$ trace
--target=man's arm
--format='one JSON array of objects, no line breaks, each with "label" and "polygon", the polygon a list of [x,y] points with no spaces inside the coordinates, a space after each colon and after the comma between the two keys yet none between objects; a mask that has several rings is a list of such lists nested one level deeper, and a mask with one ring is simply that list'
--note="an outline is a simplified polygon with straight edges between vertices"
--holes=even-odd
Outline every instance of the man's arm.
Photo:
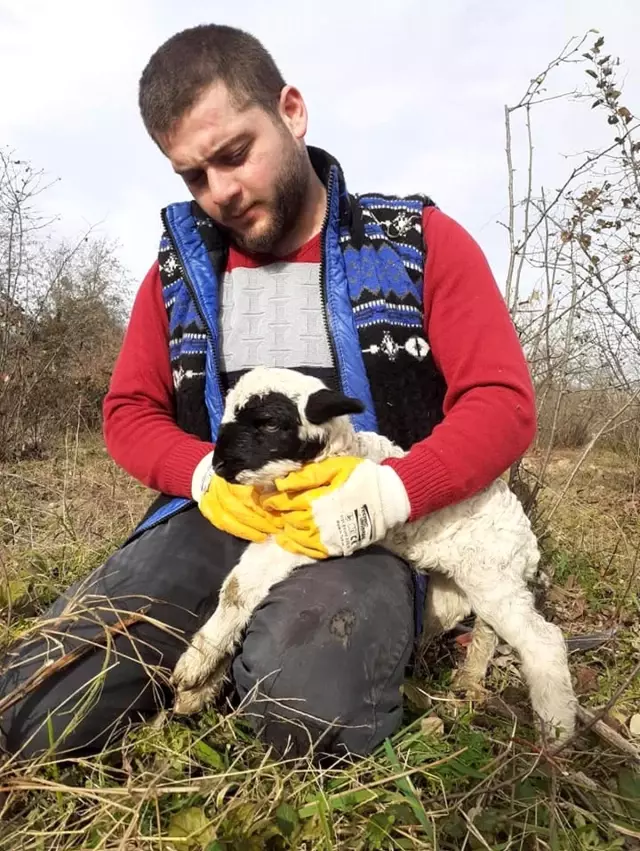
[{"label": "man's arm", "polygon": [[424,214],[424,229],[428,250],[424,290],[426,331],[434,358],[447,383],[447,392],[444,403],[445,418],[426,439],[416,444],[404,458],[385,461],[399,474],[408,493],[413,519],[471,496],[496,479],[524,454],[534,439],[536,427],[535,396],[526,360],[507,308],[483,252],[467,231],[439,210],[429,207]]},{"label": "man's arm", "polygon": [[174,393],[168,346],[168,324],[157,263],[155,262],[142,283],[136,297],[122,346],[103,405],[103,432],[107,449],[112,458],[131,475],[149,488],[174,496],[190,497],[194,471],[199,462],[213,450],[213,445],[186,433],[176,425],[174,410]]}]

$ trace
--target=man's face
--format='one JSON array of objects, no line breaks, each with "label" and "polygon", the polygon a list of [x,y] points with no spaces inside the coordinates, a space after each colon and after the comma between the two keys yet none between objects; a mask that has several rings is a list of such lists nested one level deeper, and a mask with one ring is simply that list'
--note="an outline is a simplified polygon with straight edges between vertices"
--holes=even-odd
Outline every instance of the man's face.
[{"label": "man's face", "polygon": [[208,89],[168,136],[160,140],[161,147],[201,208],[228,232],[233,242],[244,251],[260,253],[277,252],[278,245],[295,224],[305,200],[310,180],[309,165],[301,140],[306,129],[306,117],[293,93],[293,102],[287,101],[287,92],[283,93],[278,116],[271,115],[258,106],[250,106],[241,110],[234,106],[224,85],[219,83]]}]

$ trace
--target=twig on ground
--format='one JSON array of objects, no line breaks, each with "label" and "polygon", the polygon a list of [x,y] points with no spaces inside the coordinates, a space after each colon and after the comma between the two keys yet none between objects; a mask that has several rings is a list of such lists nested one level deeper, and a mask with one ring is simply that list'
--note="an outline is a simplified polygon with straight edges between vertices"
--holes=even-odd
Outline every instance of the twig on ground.
[{"label": "twig on ground", "polygon": [[96,637],[65,654],[53,662],[44,664],[8,695],[0,700],[0,715],[13,706],[17,702],[40,686],[49,677],[70,665],[90,650],[107,639],[123,632],[130,626],[143,620],[149,608],[149,604],[126,618],[104,628]]},{"label": "twig on ground", "polygon": [[[631,742],[626,740],[603,720],[610,707],[609,705],[600,713],[596,715],[589,710],[578,704],[577,713],[580,722],[585,726],[581,732],[586,732],[590,729],[603,740],[620,752],[640,763],[640,749]],[[517,708],[511,706],[498,696],[488,700],[486,704],[487,711],[493,712],[503,718],[512,719],[516,718],[520,723],[526,723],[526,718],[523,712]],[[538,746],[520,739],[514,739],[519,743],[531,748],[538,752],[543,752]],[[556,756],[560,749],[545,754],[546,758]],[[615,700],[621,695],[617,694]]]},{"label": "twig on ground", "polygon": [[581,706],[578,706],[577,714],[581,722],[586,725],[589,725],[593,732],[617,750],[640,763],[640,749],[624,738],[605,722],[597,717],[589,710]]},{"label": "twig on ground", "polygon": [[[603,719],[634,680],[640,672],[640,660],[634,667],[630,674],[614,693],[606,704],[598,713],[591,716],[590,720],[586,722],[583,730],[576,730],[574,734],[559,746],[553,748],[553,753],[554,757],[564,750],[575,741],[580,734],[584,734],[594,727],[599,722],[604,723]],[[580,717],[580,706],[577,713]]]}]

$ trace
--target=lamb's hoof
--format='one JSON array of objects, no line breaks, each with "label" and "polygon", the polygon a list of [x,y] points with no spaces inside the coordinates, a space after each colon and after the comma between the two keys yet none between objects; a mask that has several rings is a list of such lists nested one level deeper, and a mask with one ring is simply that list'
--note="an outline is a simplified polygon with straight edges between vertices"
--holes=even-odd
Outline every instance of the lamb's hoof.
[{"label": "lamb's hoof", "polygon": [[546,722],[540,725],[540,736],[551,755],[564,746],[569,739],[571,739],[575,732],[575,720],[566,719],[564,722]]},{"label": "lamb's hoof", "polygon": [[192,715],[201,711],[211,704],[215,702],[221,690],[222,682],[217,682],[213,684],[209,684],[191,689],[182,689],[177,692],[174,703],[173,710],[175,714],[184,715]]},{"label": "lamb's hoof", "polygon": [[177,692],[174,702],[173,709],[174,713],[180,715],[189,715],[196,714],[204,708],[206,702],[204,698],[202,690],[198,689],[184,690]]},{"label": "lamb's hoof", "polygon": [[172,684],[180,691],[192,690],[202,686],[211,676],[220,660],[214,646],[200,633],[196,633],[193,637],[190,645],[178,660],[171,677]]},{"label": "lamb's hoof", "polygon": [[451,684],[451,688],[455,692],[463,694],[467,698],[475,703],[482,704],[487,700],[489,694],[481,682],[467,673],[463,668],[454,673]]}]

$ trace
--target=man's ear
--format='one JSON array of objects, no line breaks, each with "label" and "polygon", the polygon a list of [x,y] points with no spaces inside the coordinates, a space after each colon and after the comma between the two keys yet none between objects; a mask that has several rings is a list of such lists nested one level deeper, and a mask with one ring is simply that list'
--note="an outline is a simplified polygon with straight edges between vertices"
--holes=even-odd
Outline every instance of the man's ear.
[{"label": "man's ear", "polygon": [[362,413],[366,408],[360,400],[329,389],[322,389],[310,395],[305,408],[305,414],[309,422],[315,425],[320,425],[335,417],[350,414]]}]

